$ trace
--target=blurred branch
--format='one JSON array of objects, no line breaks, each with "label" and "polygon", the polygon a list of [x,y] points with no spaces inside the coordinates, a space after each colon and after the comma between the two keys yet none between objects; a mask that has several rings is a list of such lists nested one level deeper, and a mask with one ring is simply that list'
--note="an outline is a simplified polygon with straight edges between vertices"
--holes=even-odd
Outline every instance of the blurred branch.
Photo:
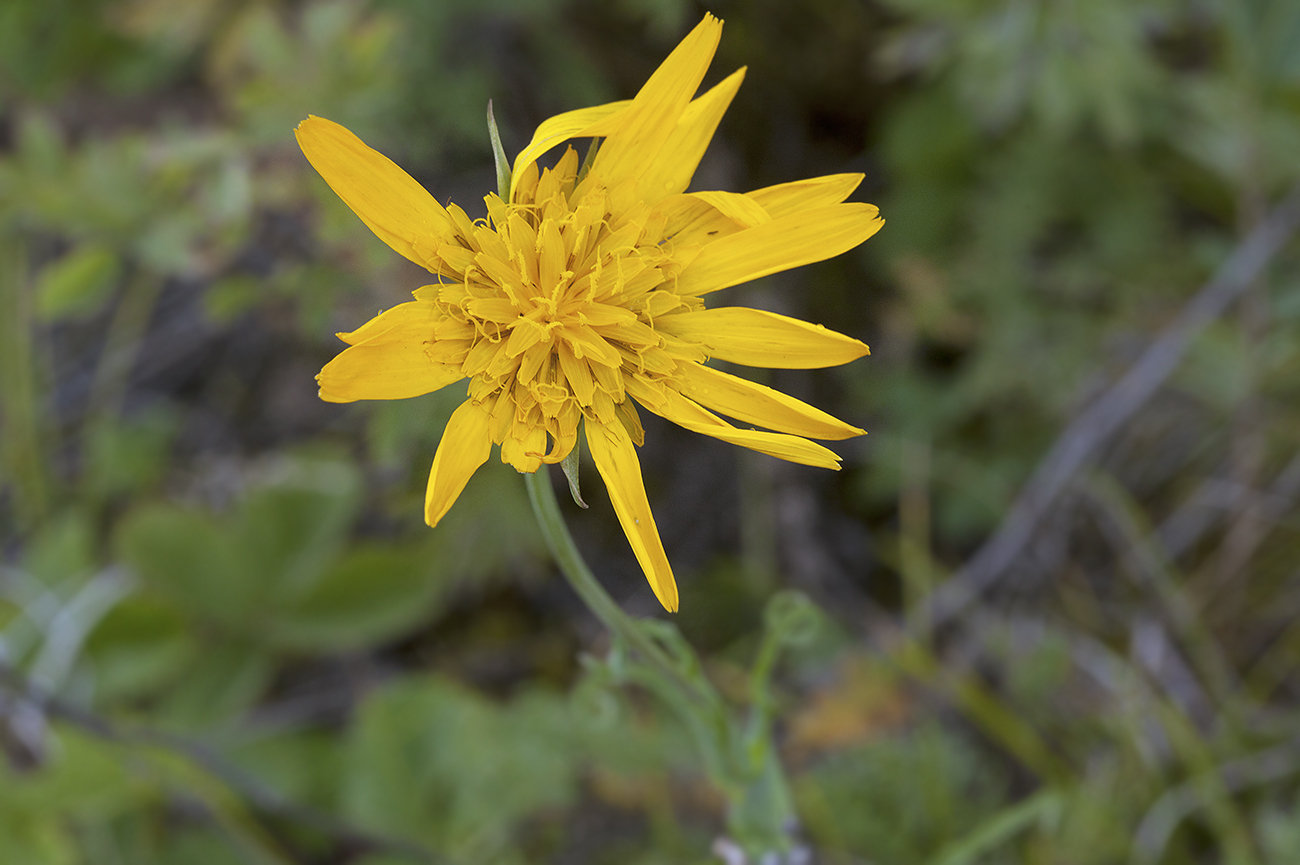
[{"label": "blurred branch", "polygon": [[218,780],[262,814],[309,828],[330,839],[335,845],[352,853],[376,853],[402,857],[414,862],[440,865],[446,860],[415,842],[370,833],[347,824],[330,815],[290,801],[249,773],[229,761],[204,744],[165,732],[144,727],[119,725],[109,719],[50,694],[8,664],[0,661],[0,691],[10,692],[18,706],[32,707],[50,718],[61,721],[104,741],[130,746],[160,749],[179,756]]},{"label": "blurred branch", "polygon": [[980,595],[988,590],[1026,550],[1049,509],[1079,470],[1140,409],[1176,369],[1194,339],[1244,293],[1300,226],[1300,185],[1296,186],[1240,245],[1121,379],[1105,392],[1067,426],[1020,493],[998,530],[952,578],[932,595],[924,613],[931,627],[938,627],[955,617]]}]

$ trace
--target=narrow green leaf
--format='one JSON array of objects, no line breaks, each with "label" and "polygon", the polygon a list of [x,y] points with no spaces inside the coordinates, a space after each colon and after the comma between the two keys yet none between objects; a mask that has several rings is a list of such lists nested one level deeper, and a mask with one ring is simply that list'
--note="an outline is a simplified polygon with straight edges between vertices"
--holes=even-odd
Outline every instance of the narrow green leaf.
[{"label": "narrow green leaf", "polygon": [[570,452],[561,462],[561,466],[567,479],[571,495],[575,503],[585,510],[588,506],[582,498],[580,490],[579,467],[579,445],[576,444]]},{"label": "narrow green leaf", "polygon": [[489,99],[487,110],[488,127],[493,150],[499,194],[502,200],[506,202],[510,202],[510,189],[512,169],[509,161],[505,154],[496,122],[494,116],[492,103]]}]

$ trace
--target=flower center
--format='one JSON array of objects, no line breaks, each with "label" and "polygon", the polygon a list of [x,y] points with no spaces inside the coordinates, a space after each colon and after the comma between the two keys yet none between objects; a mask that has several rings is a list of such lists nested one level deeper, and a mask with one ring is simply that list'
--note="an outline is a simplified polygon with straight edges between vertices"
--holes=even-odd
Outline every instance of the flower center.
[{"label": "flower center", "polygon": [[441,275],[457,280],[422,289],[419,296],[435,300],[441,314],[426,352],[433,361],[458,365],[470,380],[469,397],[492,410],[494,440],[503,445],[503,458],[523,471],[533,471],[541,461],[558,462],[572,449],[582,416],[607,424],[620,418],[638,438],[639,426],[626,395],[628,377],[660,378],[674,374],[677,361],[653,326],[656,316],[701,305],[670,290],[670,278],[679,268],[663,235],[664,221],[641,203],[623,212],[612,212],[609,193],[595,172],[579,178],[577,153],[570,148],[554,169],[538,172],[534,166],[521,178],[508,204],[493,194],[487,197],[488,219],[473,223],[453,204],[448,211],[457,224],[459,242],[440,247]]}]

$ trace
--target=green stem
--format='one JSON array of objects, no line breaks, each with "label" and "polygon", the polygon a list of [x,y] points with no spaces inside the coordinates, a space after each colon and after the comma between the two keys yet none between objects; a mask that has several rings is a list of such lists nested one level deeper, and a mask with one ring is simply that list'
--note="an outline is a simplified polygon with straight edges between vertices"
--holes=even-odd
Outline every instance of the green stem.
[{"label": "green stem", "polygon": [[617,604],[599,583],[578,550],[563,518],[547,471],[543,468],[524,476],[531,504],[550,551],[571,586],[588,607],[613,635],[621,640],[693,698],[712,702],[696,682],[684,674],[662,649]]},{"label": "green stem", "polygon": [[128,388],[130,375],[141,349],[141,345],[162,290],[162,279],[154,274],[141,273],[133,276],[128,282],[109,325],[99,363],[95,371],[90,398],[90,414],[112,417],[120,413]]},{"label": "green stem", "polygon": [[21,524],[34,527],[48,510],[51,496],[42,426],[38,376],[37,347],[31,313],[31,294],[28,283],[26,248],[22,242],[0,238],[0,416],[5,417],[5,434],[0,443],[0,470],[8,473],[14,488],[14,508]]},{"label": "green stem", "polygon": [[678,711],[698,742],[706,772],[728,800],[728,833],[757,859],[776,853],[782,857],[792,848],[788,830],[794,822],[793,806],[777,752],[771,740],[771,710],[767,684],[780,642],[774,633],[768,635],[758,661],[754,682],[755,700],[749,735],[742,735],[724,704],[707,680],[681,669],[641,623],[626,614],[601,586],[579,553],[560,511],[549,475],[541,470],[524,476],[533,509],[551,552],[576,593],[614,636],[639,656],[643,666],[631,676]]}]

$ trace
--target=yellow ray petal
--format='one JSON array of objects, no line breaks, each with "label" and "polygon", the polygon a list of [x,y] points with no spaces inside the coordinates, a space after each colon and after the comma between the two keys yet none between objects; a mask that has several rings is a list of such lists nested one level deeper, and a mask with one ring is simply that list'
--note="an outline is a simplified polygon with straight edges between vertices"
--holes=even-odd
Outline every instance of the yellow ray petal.
[{"label": "yellow ray petal", "polygon": [[345,127],[323,118],[310,116],[295,129],[295,135],[307,159],[335,192],[381,240],[410,260],[435,272],[439,269],[435,249],[454,234],[451,221],[446,211],[427,190],[389,159],[366,145]]},{"label": "yellow ray petal", "polygon": [[675,128],[656,154],[642,166],[639,179],[642,198],[650,203],[663,197],[683,192],[688,186],[723,116],[743,81],[746,69],[742,68],[686,106]]},{"label": "yellow ray petal", "polygon": [[449,420],[434,458],[426,491],[425,516],[428,525],[435,527],[450,508],[475,472],[489,457],[492,443],[489,429],[492,416],[484,407],[467,400],[458,407]]},{"label": "yellow ray petal", "polygon": [[818,409],[778,391],[699,364],[683,363],[677,368],[685,383],[681,393],[699,404],[733,418],[784,433],[824,440],[840,440],[865,434],[863,430],[845,423]]},{"label": "yellow ray petal", "polygon": [[512,189],[516,186],[525,169],[544,153],[566,140],[583,137],[605,137],[619,130],[622,118],[620,113],[632,103],[630,99],[566,112],[548,119],[538,126],[531,141],[516,157],[512,170]]},{"label": "yellow ray petal", "polygon": [[679,275],[676,289],[679,294],[697,296],[778,272],[836,256],[858,245],[878,231],[883,224],[875,207],[868,204],[851,203],[801,211],[720,239],[704,247],[699,254]]},{"label": "yellow ray petal", "polygon": [[823,207],[843,202],[863,180],[864,174],[839,174],[790,182],[767,187],[749,192],[746,196],[759,204],[774,218],[809,209]]},{"label": "yellow ray petal", "polygon": [[730,362],[750,366],[791,369],[820,368],[844,364],[869,354],[868,345],[818,325],[770,312],[740,307],[726,307],[662,316],[656,320],[656,329],[674,336],[702,343],[710,356]]},{"label": "yellow ray petal", "polygon": [[416,301],[394,307],[355,331],[339,336],[352,345],[329,362],[317,376],[321,399],[332,402],[349,402],[361,399],[403,399],[432,392],[463,377],[460,367],[432,362],[426,352],[427,343],[433,338],[437,310],[432,303]]},{"label": "yellow ray petal", "polygon": [[322,400],[338,403],[375,399],[403,399],[433,392],[464,377],[458,367],[431,362],[425,354],[423,344],[399,343],[364,344],[347,348],[327,364],[317,376]]},{"label": "yellow ray petal", "polygon": [[436,324],[442,317],[435,303],[418,300],[397,305],[381,313],[354,331],[337,333],[336,336],[350,345],[356,345],[377,337],[399,326],[410,329],[414,332],[422,330],[426,339],[431,338]]},{"label": "yellow ray petal", "polygon": [[611,500],[619,520],[656,596],[668,612],[677,612],[679,602],[677,587],[649,506],[634,445],[622,424],[617,420],[608,424],[598,424],[589,420],[586,424],[587,442],[594,461],[607,486]]},{"label": "yellow ray petal", "polygon": [[[737,429],[691,400],[670,388],[664,388],[665,399],[658,407],[637,398],[645,407],[684,428],[788,461],[836,470],[840,468],[838,455],[824,447],[801,437],[778,433]],[[636,395],[635,389],[629,386],[629,393]]]},{"label": "yellow ray petal", "polygon": [[[673,133],[700,84],[715,52],[721,33],[722,21],[707,13],[702,20],[667,57],[633,99],[618,131],[606,139],[597,155],[594,167],[612,190],[627,180],[638,180],[648,160],[653,161]],[[661,196],[646,197],[647,203],[652,203]]]}]

